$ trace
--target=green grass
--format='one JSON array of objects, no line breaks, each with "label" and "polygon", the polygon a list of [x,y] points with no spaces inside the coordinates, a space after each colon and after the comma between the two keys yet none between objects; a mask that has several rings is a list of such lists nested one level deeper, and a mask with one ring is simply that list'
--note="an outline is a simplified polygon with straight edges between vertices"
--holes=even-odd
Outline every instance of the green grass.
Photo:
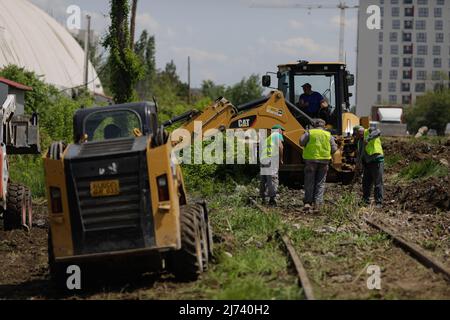
[{"label": "green grass", "polygon": [[33,197],[36,198],[45,197],[45,187],[44,172],[42,160],[41,156],[33,156],[25,155],[23,156],[9,156],[9,165],[10,177],[11,181],[16,183],[20,183],[27,186],[31,189]]},{"label": "green grass", "polygon": [[395,154],[386,155],[385,158],[385,164],[387,168],[395,166],[403,157],[401,155],[397,153],[393,153]]},{"label": "green grass", "polygon": [[441,177],[445,176],[449,174],[449,169],[434,160],[429,159],[419,162],[413,162],[399,172],[399,177],[409,180],[420,179],[432,177]]}]

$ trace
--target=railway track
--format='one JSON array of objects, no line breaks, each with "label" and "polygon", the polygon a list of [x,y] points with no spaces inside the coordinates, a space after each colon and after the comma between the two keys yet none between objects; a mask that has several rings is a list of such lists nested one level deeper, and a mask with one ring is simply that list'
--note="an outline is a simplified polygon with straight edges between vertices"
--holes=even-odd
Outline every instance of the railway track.
[{"label": "railway track", "polygon": [[[401,283],[410,283],[410,279],[411,275],[419,275],[424,279],[429,272],[435,272],[429,283],[423,284],[418,280],[417,285],[425,290],[436,288],[442,292],[442,297],[448,297],[450,291],[442,287],[448,287],[448,282],[450,282],[450,270],[443,264],[435,258],[431,256],[418,246],[412,243],[396,232],[382,223],[373,220],[367,216],[363,218],[365,223],[369,226],[382,233],[392,240],[392,248],[388,251],[395,254],[395,258],[390,256],[384,261],[389,261],[388,267],[384,274],[385,284],[382,296],[391,296],[390,292],[401,292],[410,289],[403,289]],[[299,284],[303,289],[307,300],[314,300],[315,296],[308,274],[304,267],[304,264],[292,244],[291,240],[285,235],[279,233],[277,237],[282,244],[289,259],[294,266],[299,280]],[[256,200],[250,197],[250,203],[261,211],[267,213],[272,210],[258,204]],[[399,266],[399,261],[404,261],[405,274],[394,271]],[[353,279],[352,283],[357,286],[357,281],[365,271],[364,269]],[[364,250],[369,258],[371,256],[372,248],[368,247]],[[352,225],[357,226],[357,222]]]},{"label": "railway track", "polygon": [[[298,284],[303,290],[306,300],[316,300],[311,283],[307,274],[306,270],[290,239],[287,235],[277,232],[275,236],[281,243],[286,254],[287,254],[290,261],[294,267],[298,280]],[[267,209],[257,203],[257,201],[253,198],[249,197],[249,201],[256,207],[261,211],[266,213]]]},{"label": "railway track", "polygon": [[428,254],[422,249],[418,246],[412,243],[384,224],[373,220],[367,217],[364,217],[364,221],[371,227],[380,231],[384,233],[388,236],[393,240],[394,244],[398,246],[411,256],[417,261],[426,267],[431,268],[434,272],[443,274],[445,279],[450,282],[450,270],[446,266],[436,259]]}]

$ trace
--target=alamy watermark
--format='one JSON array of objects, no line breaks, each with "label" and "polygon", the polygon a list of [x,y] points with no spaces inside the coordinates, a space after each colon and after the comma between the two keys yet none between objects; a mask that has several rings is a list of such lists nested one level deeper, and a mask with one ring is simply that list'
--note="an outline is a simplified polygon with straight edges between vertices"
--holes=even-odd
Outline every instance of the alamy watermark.
[{"label": "alamy watermark", "polygon": [[222,131],[215,129],[210,129],[203,132],[203,123],[200,121],[194,121],[194,132],[181,128],[174,131],[171,136],[171,141],[174,146],[172,153],[172,159],[175,164],[216,164],[220,165],[225,164],[229,165],[240,164],[261,164],[261,175],[272,175],[274,171],[278,170],[280,161],[279,154],[280,139],[277,139],[276,135],[281,135],[279,130],[254,129],[250,128],[245,130],[241,129],[229,129]]}]

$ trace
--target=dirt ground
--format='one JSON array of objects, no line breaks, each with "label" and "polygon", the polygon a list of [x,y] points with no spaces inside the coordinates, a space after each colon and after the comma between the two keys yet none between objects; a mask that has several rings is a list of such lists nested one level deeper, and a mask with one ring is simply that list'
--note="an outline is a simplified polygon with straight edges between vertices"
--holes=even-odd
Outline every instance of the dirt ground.
[{"label": "dirt ground", "polygon": [[[283,219],[292,230],[291,236],[311,278],[318,298],[329,299],[450,299],[450,285],[442,276],[425,268],[403,251],[394,245],[392,241],[364,223],[361,216],[368,215],[385,223],[409,240],[415,243],[450,268],[450,176],[446,176],[407,181],[399,179],[396,174],[412,162],[432,159],[445,165],[450,163],[450,140],[444,140],[441,144],[424,141],[413,143],[400,139],[389,139],[383,142],[386,155],[398,154],[398,160],[386,167],[385,180],[385,205],[383,209],[361,208],[348,199],[350,211],[337,211],[342,192],[333,191],[336,185],[327,185],[327,209],[318,214],[306,212],[302,208],[303,191],[281,188],[281,202],[276,211],[283,215]],[[190,285],[176,283],[168,276],[145,275],[135,280],[106,285],[82,296],[63,295],[51,285],[48,278],[47,259],[47,228],[46,207],[44,203],[34,205],[35,225],[31,232],[21,231],[5,232],[0,224],[0,299],[178,299],[183,299],[183,293]],[[382,277],[381,290],[367,290],[367,265],[376,265],[380,267]],[[339,188],[349,194],[354,194],[357,200],[360,196],[360,183]],[[202,291],[195,295],[200,299],[204,297]]]}]

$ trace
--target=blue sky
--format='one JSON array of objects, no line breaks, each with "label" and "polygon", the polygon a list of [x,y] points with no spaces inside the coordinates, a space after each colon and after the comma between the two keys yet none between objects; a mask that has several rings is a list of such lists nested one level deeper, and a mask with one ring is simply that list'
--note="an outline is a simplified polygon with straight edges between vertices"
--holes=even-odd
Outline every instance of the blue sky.
[{"label": "blue sky", "polygon": [[[276,65],[301,59],[313,61],[338,61],[339,27],[339,9],[314,9],[310,11],[304,9],[252,8],[251,4],[328,4],[339,4],[338,0],[203,0],[139,0],[137,23],[137,37],[145,29],[156,36],[157,62],[158,68],[163,68],[168,61],[173,60],[183,81],[187,81],[187,57],[191,56],[192,83],[194,87],[200,87],[202,80],[210,79],[219,84],[231,85],[252,74],[263,74],[267,71],[276,71]],[[71,4],[79,5],[84,14],[89,13],[93,19],[93,28],[101,35],[105,34],[108,24],[109,0],[30,0],[62,22],[67,19],[66,9]],[[347,62],[351,71],[356,74],[357,9],[346,11],[347,22],[345,43]],[[347,5],[357,4],[358,0],[346,0]]]}]

